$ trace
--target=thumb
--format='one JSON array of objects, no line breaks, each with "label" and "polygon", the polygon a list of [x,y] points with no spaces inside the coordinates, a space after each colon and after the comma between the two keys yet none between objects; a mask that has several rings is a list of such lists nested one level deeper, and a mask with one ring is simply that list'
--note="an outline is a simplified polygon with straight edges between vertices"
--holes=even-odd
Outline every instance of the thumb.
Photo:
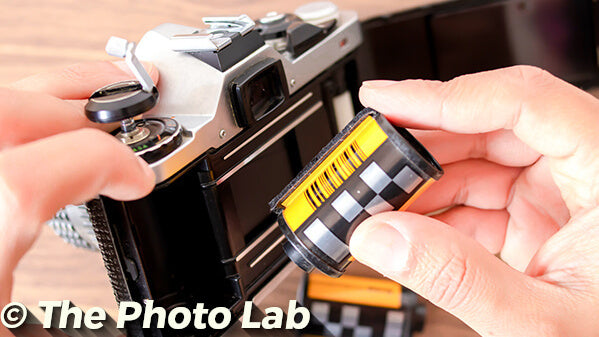
[{"label": "thumb", "polygon": [[[491,254],[482,246],[472,239],[463,235],[453,228],[437,220],[417,214],[404,212],[389,212],[376,215],[363,222],[355,231],[350,240],[351,253],[359,261],[378,271],[387,277],[411,289],[434,304],[456,316],[482,335],[513,335],[513,331],[544,331],[544,326],[533,326],[547,320],[538,318],[548,306],[535,301],[543,297],[538,295],[544,292],[549,285],[529,277],[513,269]],[[531,318],[531,313],[535,313],[536,318]]]}]

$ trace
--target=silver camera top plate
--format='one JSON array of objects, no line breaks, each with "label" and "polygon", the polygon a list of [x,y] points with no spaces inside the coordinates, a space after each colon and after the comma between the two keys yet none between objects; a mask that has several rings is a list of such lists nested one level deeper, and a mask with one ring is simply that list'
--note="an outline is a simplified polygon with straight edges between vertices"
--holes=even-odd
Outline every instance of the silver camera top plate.
[{"label": "silver camera top plate", "polygon": [[156,184],[166,180],[210,148],[218,148],[230,140],[242,130],[235,122],[228,85],[234,79],[253,65],[268,58],[281,61],[287,81],[286,85],[291,95],[336,62],[357,48],[363,42],[357,13],[353,11],[340,11],[336,28],[322,40],[305,52],[294,59],[288,52],[279,52],[267,43],[225,71],[220,71],[189,54],[173,49],[173,37],[197,34],[201,29],[175,24],[163,24],[146,33],[137,46],[137,55],[140,60],[152,62],[160,71],[160,80],[157,87],[162,96],[154,109],[145,114],[143,118],[156,117],[175,118],[187,132],[179,148],[151,165],[156,175]]}]

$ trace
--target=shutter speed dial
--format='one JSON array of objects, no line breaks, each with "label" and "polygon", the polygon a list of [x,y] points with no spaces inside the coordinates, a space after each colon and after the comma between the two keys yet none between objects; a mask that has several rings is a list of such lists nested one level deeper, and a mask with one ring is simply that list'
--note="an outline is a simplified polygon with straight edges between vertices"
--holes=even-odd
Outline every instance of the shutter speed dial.
[{"label": "shutter speed dial", "polygon": [[152,163],[159,160],[173,151],[181,144],[182,138],[182,133],[180,124],[172,118],[149,118],[135,121],[134,131],[125,133],[121,130],[116,130],[113,134],[123,142],[130,141],[128,144],[137,155],[141,157],[149,163]]},{"label": "shutter speed dial", "polygon": [[109,123],[120,122],[121,127],[111,133],[129,147],[138,155],[149,163],[157,161],[170,153],[180,145],[182,140],[181,126],[176,120],[169,118],[153,118],[134,120],[133,118],[148,111],[154,107],[158,101],[159,93],[152,80],[135,55],[135,43],[118,38],[111,37],[106,47],[106,51],[111,55],[125,58],[127,64],[137,79],[110,84],[95,91],[90,97],[85,107],[86,116],[90,120],[97,123]]}]

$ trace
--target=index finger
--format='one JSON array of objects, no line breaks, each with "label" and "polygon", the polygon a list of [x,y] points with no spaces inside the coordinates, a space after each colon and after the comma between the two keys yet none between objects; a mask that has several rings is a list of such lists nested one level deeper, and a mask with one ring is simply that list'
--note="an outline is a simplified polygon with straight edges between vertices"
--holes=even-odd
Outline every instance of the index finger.
[{"label": "index finger", "polygon": [[[90,62],[82,63],[52,72],[32,76],[11,84],[9,89],[0,87],[0,149],[25,143],[33,140],[84,127],[93,127],[109,130],[116,128],[113,124],[103,124],[93,123],[84,116],[84,108],[87,98],[96,90],[108,84],[133,78],[133,74],[127,69],[123,62],[106,62]],[[143,63],[153,80],[157,82],[159,77],[158,70],[151,63]],[[67,99],[72,101],[63,101]]]},{"label": "index finger", "polygon": [[538,68],[527,66],[516,66],[508,68],[462,76],[447,82],[415,80],[397,82],[385,81],[365,82],[360,91],[360,98],[363,104],[383,113],[393,122],[402,126],[418,128],[439,129],[457,133],[484,133],[501,129],[512,129],[515,135],[535,150],[545,155],[560,157],[572,155],[581,143],[595,149],[599,142],[594,130],[599,121],[599,103],[593,96],[565,82]]},{"label": "index finger", "polygon": [[[65,68],[46,73],[37,74],[20,80],[11,84],[10,88],[27,91],[41,92],[46,93],[61,99],[75,100],[80,99],[86,99],[96,90],[111,83],[135,78],[133,74],[123,61],[109,62],[111,61],[100,61],[98,62],[88,62],[75,64]],[[143,62],[144,67],[155,83],[159,80],[159,74],[157,68],[148,62]]]}]

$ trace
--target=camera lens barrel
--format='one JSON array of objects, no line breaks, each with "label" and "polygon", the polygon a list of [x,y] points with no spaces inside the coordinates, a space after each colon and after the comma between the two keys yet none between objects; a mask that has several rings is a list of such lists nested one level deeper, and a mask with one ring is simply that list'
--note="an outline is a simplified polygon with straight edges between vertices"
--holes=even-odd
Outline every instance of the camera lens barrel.
[{"label": "camera lens barrel", "polygon": [[[283,247],[289,258],[308,273],[315,268],[332,277],[341,276],[352,259],[348,245],[350,237],[357,225],[370,216],[385,211],[404,210],[431,184],[443,175],[443,170],[429,152],[407,130],[391,125],[384,116],[368,107],[358,114],[312,161],[270,204],[272,210],[278,214],[278,222],[287,239]],[[372,249],[377,249],[375,242]]]}]

